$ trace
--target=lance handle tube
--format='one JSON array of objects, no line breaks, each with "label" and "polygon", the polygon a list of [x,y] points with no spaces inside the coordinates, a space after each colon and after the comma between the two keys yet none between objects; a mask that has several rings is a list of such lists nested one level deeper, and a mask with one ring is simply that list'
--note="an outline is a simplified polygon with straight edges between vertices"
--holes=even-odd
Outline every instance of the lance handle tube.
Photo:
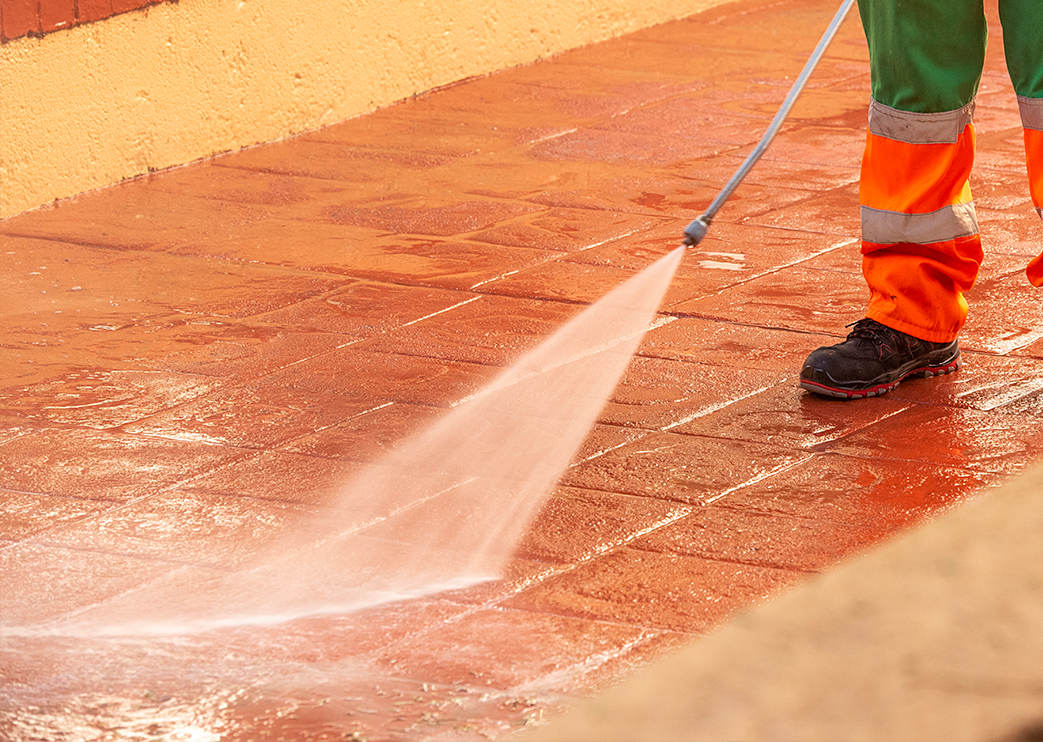
[{"label": "lance handle tube", "polygon": [[844,0],[817,45],[759,143],[718,194],[704,213],[689,224],[684,231],[684,245],[695,246],[705,237],[712,219],[764,153],[774,138],[851,8],[856,0]]}]

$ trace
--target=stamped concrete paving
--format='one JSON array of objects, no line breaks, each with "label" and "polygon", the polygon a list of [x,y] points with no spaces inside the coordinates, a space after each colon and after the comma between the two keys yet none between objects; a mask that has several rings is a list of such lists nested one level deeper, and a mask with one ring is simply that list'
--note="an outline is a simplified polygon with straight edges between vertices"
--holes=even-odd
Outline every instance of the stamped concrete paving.
[{"label": "stamped concrete paving", "polygon": [[[709,200],[759,137],[832,12],[829,2],[743,2],[439,91],[318,132],[138,180],[1,222],[0,325],[0,596],[4,624],[22,624],[105,600],[187,563],[227,568],[289,521],[328,500],[350,473],[483,382],[579,309],[677,245],[682,226]],[[337,616],[164,647],[10,635],[1,638],[0,732],[9,739],[110,739],[127,736],[203,739],[466,739],[500,735],[611,681],[805,576],[1016,473],[1043,450],[1043,343],[1038,296],[1021,274],[1043,233],[1027,199],[1017,112],[995,33],[978,108],[980,155],[975,182],[987,254],[964,339],[967,367],[942,381],[908,383],[884,398],[846,405],[808,397],[795,387],[795,371],[807,352],[859,317],[867,295],[858,266],[856,182],[869,85],[863,37],[854,17],[845,26],[777,142],[680,269],[656,323],[585,447],[539,516],[501,582]]]}]

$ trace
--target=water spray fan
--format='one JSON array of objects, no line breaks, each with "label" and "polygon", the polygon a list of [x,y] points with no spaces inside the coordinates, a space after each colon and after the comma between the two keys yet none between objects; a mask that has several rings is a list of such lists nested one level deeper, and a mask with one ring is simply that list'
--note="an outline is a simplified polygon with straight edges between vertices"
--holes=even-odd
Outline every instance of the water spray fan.
[{"label": "water spray fan", "polygon": [[706,235],[713,218],[764,153],[776,135],[806,84],[851,8],[856,0],[844,0],[817,45],[759,143],[718,194],[704,213],[691,222],[684,230],[684,244],[688,246],[698,245]]}]

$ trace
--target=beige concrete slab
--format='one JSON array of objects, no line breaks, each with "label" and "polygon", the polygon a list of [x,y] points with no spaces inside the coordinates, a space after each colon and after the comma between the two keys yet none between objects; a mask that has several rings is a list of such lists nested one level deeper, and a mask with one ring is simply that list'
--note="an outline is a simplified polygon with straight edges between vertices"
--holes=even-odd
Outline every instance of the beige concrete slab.
[{"label": "beige concrete slab", "polygon": [[1043,470],[1039,468],[997,490],[991,491],[743,615],[662,662],[634,674],[626,682],[544,726],[518,736],[528,742],[671,740],[675,742],[891,740],[954,742],[1029,741],[1043,737]]}]

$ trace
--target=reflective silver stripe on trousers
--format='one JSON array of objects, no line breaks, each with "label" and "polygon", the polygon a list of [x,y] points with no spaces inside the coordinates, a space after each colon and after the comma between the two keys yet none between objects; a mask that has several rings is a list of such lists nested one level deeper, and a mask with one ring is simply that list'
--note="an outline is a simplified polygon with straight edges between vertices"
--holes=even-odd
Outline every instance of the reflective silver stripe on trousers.
[{"label": "reflective silver stripe on trousers", "polygon": [[1018,96],[1019,107],[1024,128],[1034,130],[1043,131],[1043,98],[1029,98],[1022,96]]},{"label": "reflective silver stripe on trousers", "polygon": [[890,139],[912,144],[955,143],[968,124],[972,122],[974,109],[974,101],[958,109],[936,113],[917,113],[902,111],[882,104],[875,100],[871,101],[869,112],[869,129],[872,134]]},{"label": "reflective silver stripe on trousers", "polygon": [[978,233],[978,227],[973,202],[965,204],[949,206],[934,212],[919,214],[909,214],[875,209],[861,205],[862,239],[867,242],[882,244],[905,243],[925,244],[945,241]]}]

